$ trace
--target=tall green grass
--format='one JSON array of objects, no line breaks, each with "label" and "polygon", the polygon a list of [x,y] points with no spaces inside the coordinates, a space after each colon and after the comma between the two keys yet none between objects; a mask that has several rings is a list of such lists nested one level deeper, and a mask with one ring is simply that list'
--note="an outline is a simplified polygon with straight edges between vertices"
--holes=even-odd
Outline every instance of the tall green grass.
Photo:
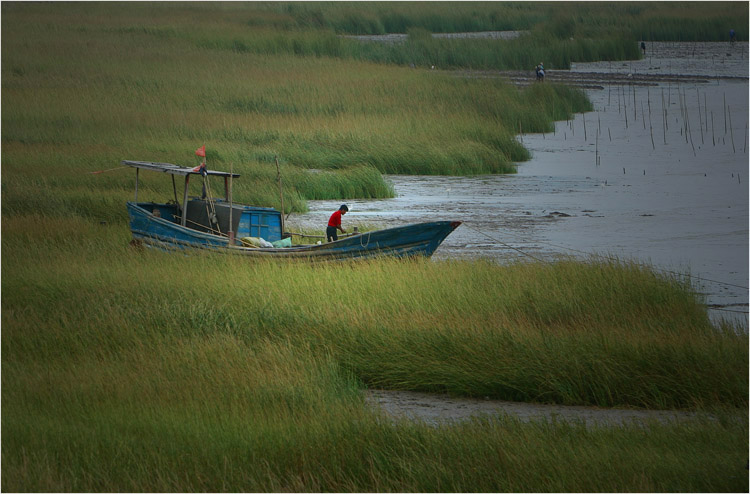
[{"label": "tall green grass", "polygon": [[[37,215],[21,215],[2,221],[3,490],[14,491],[264,491],[446,491],[587,490],[734,491],[746,489],[748,334],[731,328],[715,329],[689,286],[628,263],[563,263],[501,267],[488,262],[381,261],[334,264],[249,262],[232,256],[174,254],[128,248],[126,229],[73,218],[65,220]],[[504,417],[441,428],[384,419],[363,404],[362,386],[445,391],[458,395],[560,403],[711,410],[719,419],[610,428],[551,422],[526,424]]]},{"label": "tall green grass", "polygon": [[282,2],[273,4],[260,4],[253,16],[253,25],[264,24],[288,28],[329,28],[338,33],[361,34],[405,33],[414,27],[437,33],[516,30],[529,30],[550,33],[560,39],[572,37],[604,39],[640,39],[670,41],[728,41],[730,25],[746,40],[748,6],[741,2],[620,2],[614,3],[592,2],[434,2],[357,2],[312,3]]},{"label": "tall green grass", "polygon": [[[278,207],[275,159],[279,159],[284,172],[287,211],[304,211],[308,199],[389,197],[393,193],[378,173],[443,174],[478,174],[511,172],[530,155],[514,137],[520,127],[526,132],[550,131],[554,120],[591,108],[582,92],[548,84],[522,91],[498,81],[461,79],[433,73],[286,51],[252,53],[235,46],[234,37],[268,43],[285,33],[251,29],[237,19],[232,6],[217,6],[221,15],[206,17],[207,5],[117,4],[9,4],[3,6],[3,175],[3,213],[25,212],[41,206],[47,213],[97,215],[97,219],[112,220],[116,213],[108,207],[128,196],[132,181],[121,172],[93,175],[87,173],[112,169],[123,159],[162,161],[190,165],[197,163],[192,151],[205,143],[209,167],[241,172],[235,196],[238,201]],[[314,42],[328,35],[312,32],[293,34]],[[29,198],[40,194],[51,199],[46,204],[33,206]],[[304,169],[318,169],[333,172],[310,176]],[[95,198],[95,190],[109,191],[110,198]]]},{"label": "tall green grass", "polygon": [[[380,173],[491,173],[508,171],[527,154],[513,136],[520,124],[525,132],[551,130],[551,121],[590,108],[582,92],[546,84],[519,91],[497,81],[467,79],[361,61],[335,50],[356,46],[310,27],[325,26],[328,13],[350,8],[343,4],[93,3],[2,3],[2,312],[2,490],[20,491],[747,491],[747,328],[713,327],[691,286],[626,262],[498,266],[488,262],[381,261],[333,264],[247,262],[231,256],[178,255],[130,248],[124,201],[132,199],[134,174],[118,161],[132,158],[194,165],[193,149],[206,144],[208,166],[243,174],[234,185],[234,200],[278,207],[276,156],[283,174],[286,210],[304,211],[305,200],[392,195]],[[361,390],[370,386],[553,403],[688,409],[715,415],[686,423],[601,428],[555,422],[524,424],[507,416],[439,429],[385,418],[365,406]],[[141,174],[138,199],[163,201],[172,191],[169,176]],[[532,16],[535,4],[476,4],[481,19],[488,8]],[[412,4],[394,4],[390,23],[407,22]],[[448,6],[437,4],[436,23]]]},{"label": "tall green grass", "polygon": [[[233,257],[188,257],[150,252],[130,252],[124,238],[112,243],[104,238],[114,227],[87,224],[85,220],[59,222],[50,238],[38,238],[57,221],[33,215],[3,221],[3,267],[10,275],[3,279],[3,304],[10,309],[4,339],[13,356],[24,355],[28,343],[31,357],[53,362],[57,351],[83,357],[92,347],[103,354],[122,352],[138,340],[145,344],[177,338],[201,338],[215,334],[239,338],[249,344],[263,338],[296,342],[330,356],[364,383],[395,388],[453,392],[464,395],[556,403],[657,408],[691,408],[747,405],[747,334],[714,328],[690,287],[631,264],[559,262],[554,265],[522,264],[503,268],[488,262],[450,263],[383,261],[336,265],[253,263]],[[99,316],[85,309],[94,299],[102,309]],[[33,259],[46,259],[44,270]]]}]

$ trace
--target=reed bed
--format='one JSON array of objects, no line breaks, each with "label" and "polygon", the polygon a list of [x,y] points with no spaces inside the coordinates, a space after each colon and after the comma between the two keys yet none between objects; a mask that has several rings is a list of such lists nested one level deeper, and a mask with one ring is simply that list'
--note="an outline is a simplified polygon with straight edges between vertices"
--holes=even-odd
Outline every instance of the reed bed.
[{"label": "reed bed", "polygon": [[[362,491],[567,490],[734,491],[746,486],[747,384],[747,334],[738,328],[714,328],[689,285],[625,262],[497,265],[489,262],[382,261],[328,264],[252,262],[225,255],[180,255],[131,249],[123,228],[35,215],[4,219],[2,240],[3,464],[3,489],[45,491],[163,490],[262,491]],[[452,394],[557,403],[704,410],[719,417],[680,424],[650,424],[612,428],[541,422],[525,424],[506,416],[442,428],[384,419],[364,405],[360,389],[368,386],[448,392]]]},{"label": "reed bed", "polygon": [[[207,5],[197,4],[166,10],[159,5],[112,4],[83,9],[74,4],[56,5],[16,4],[3,7],[3,88],[4,212],[30,211],[30,189],[57,202],[47,207],[64,215],[94,210],[85,190],[108,190],[119,202],[133,180],[124,180],[124,172],[112,171],[122,159],[162,161],[188,165],[198,164],[192,151],[205,143],[209,168],[230,169],[242,174],[234,198],[239,201],[279,207],[278,195],[262,191],[277,190],[275,159],[282,164],[287,211],[305,211],[307,199],[390,197],[393,193],[379,173],[437,174],[477,174],[514,172],[516,163],[530,156],[514,136],[520,126],[527,132],[551,130],[554,121],[591,108],[582,92],[550,84],[522,91],[496,80],[465,80],[442,74],[340,59],[324,54],[307,56],[285,51],[251,53],[238,48],[225,49],[223,39],[241,35],[265,43],[280,33],[253,29],[226,14],[196,24]],[[295,35],[316,39],[326,34],[303,32]],[[306,169],[323,170],[330,172],[311,176]],[[114,211],[101,215],[111,221]]]},{"label": "reed bed", "polygon": [[[2,215],[2,486],[3,491],[676,491],[747,491],[747,328],[711,326],[701,301],[688,284],[627,262],[560,262],[550,265],[519,264],[503,267],[487,262],[380,261],[330,264],[251,262],[227,255],[186,255],[131,248],[124,202],[132,198],[133,170],[117,165],[122,158],[196,164],[193,149],[206,143],[208,166],[243,174],[235,186],[234,200],[277,207],[276,157],[283,172],[286,210],[305,211],[305,200],[392,195],[380,173],[492,173],[511,170],[527,153],[514,137],[519,124],[526,132],[550,130],[551,122],[590,108],[583,93],[545,83],[520,92],[498,81],[457,79],[444,74],[376,64],[336,50],[355,46],[316,29],[351,7],[320,3],[321,17],[300,4],[6,3],[2,5],[3,134]],[[443,428],[389,419],[366,407],[362,390],[375,386],[550,403],[695,410],[701,418],[685,423],[652,423],[610,428],[498,417]],[[172,184],[167,176],[141,177],[139,200],[161,200]],[[533,24],[532,4],[480,4],[478,9],[517,9],[512,25]],[[390,22],[408,22],[413,4],[398,4]],[[449,6],[438,4],[437,23]]]}]

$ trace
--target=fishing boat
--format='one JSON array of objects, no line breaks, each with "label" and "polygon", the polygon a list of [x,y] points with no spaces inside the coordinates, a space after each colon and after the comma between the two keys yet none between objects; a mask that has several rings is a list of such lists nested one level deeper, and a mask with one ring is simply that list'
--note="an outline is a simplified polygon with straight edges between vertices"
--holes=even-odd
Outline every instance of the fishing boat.
[{"label": "fishing boat", "polygon": [[[186,249],[200,249],[234,253],[250,257],[303,258],[330,260],[384,256],[431,256],[447,236],[460,225],[461,221],[433,221],[355,234],[332,242],[292,245],[292,235],[284,231],[282,213],[273,208],[235,204],[231,197],[232,182],[240,174],[206,169],[205,164],[193,168],[164,163],[123,160],[122,165],[136,168],[135,200],[127,203],[133,243],[167,250]],[[138,198],[140,174],[141,170],[171,175],[174,197],[165,203],[139,202]],[[189,181],[194,175],[203,179],[203,193],[201,197],[189,197]],[[210,178],[223,179],[224,198],[212,198],[210,186]],[[180,201],[176,177],[185,178]]]}]

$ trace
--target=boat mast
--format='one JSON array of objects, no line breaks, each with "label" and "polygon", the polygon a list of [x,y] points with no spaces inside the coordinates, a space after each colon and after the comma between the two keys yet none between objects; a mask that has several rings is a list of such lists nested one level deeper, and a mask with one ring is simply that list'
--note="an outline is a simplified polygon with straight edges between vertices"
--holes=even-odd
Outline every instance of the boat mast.
[{"label": "boat mast", "polygon": [[186,226],[187,211],[188,203],[188,193],[189,189],[188,188],[190,176],[189,173],[185,175],[185,182],[183,200],[183,206],[181,222],[181,226]]},{"label": "boat mast", "polygon": [[235,241],[235,233],[233,230],[233,203],[232,196],[233,174],[233,161],[230,166],[229,186],[227,190],[227,177],[225,177],[225,190],[230,207],[229,212],[229,229],[228,233],[229,241],[229,245],[234,245]]}]

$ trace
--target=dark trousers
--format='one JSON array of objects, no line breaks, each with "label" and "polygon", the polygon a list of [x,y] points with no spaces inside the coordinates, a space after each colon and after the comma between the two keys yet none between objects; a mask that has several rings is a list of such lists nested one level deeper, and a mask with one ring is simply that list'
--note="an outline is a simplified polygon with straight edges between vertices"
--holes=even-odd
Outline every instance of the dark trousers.
[{"label": "dark trousers", "polygon": [[334,241],[338,240],[337,231],[337,227],[328,226],[326,230],[326,237],[328,242]]}]

